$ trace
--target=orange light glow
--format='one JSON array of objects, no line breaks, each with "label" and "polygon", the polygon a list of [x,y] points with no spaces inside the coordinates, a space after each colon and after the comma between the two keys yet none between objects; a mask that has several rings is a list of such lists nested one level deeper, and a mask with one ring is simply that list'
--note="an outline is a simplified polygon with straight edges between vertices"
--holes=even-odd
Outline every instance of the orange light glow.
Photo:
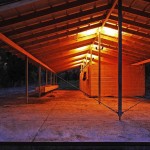
[{"label": "orange light glow", "polygon": [[[98,56],[93,54],[92,53],[92,58],[95,58],[93,59],[98,60]],[[91,56],[91,54],[87,54],[87,57],[90,58]]]},{"label": "orange light glow", "polygon": [[98,33],[97,32],[97,28],[92,28],[94,29],[87,30],[79,33],[78,35],[81,36],[88,36],[94,34]]},{"label": "orange light glow", "polygon": [[76,63],[81,63],[83,61],[81,60],[77,60],[79,61],[74,61],[74,65]]},{"label": "orange light glow", "polygon": [[81,50],[85,50],[89,49],[89,46],[85,46],[77,48],[76,49],[76,50],[81,51]]},{"label": "orange light glow", "polygon": [[74,59],[78,59],[79,57],[79,59],[84,57],[86,55],[84,54],[80,54],[82,55],[75,56]]},{"label": "orange light glow", "polygon": [[[92,50],[94,51],[98,51],[98,47],[99,49],[98,45],[94,44],[92,46]],[[101,46],[101,51],[107,51],[109,50],[105,47]]]},{"label": "orange light glow", "polygon": [[118,35],[118,31],[117,30],[106,27],[103,27],[102,29],[102,33],[105,34],[109,36],[113,36],[117,37]]}]

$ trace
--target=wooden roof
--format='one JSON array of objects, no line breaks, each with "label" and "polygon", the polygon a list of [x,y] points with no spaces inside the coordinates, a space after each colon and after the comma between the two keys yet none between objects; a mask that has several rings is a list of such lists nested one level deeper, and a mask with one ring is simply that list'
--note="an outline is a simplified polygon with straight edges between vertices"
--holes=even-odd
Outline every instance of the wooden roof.
[{"label": "wooden roof", "polygon": [[[39,61],[41,65],[48,69],[49,68],[55,72],[59,72],[79,66],[92,48],[94,56],[99,56],[96,50],[97,40],[97,28],[103,24],[115,1],[113,0],[29,0],[31,1],[22,0],[8,3],[9,2],[0,4],[0,32],[5,36],[21,47],[25,51]],[[123,0],[123,59],[126,63],[131,64],[137,63],[140,64],[149,62],[150,56],[150,4],[149,0]],[[117,61],[118,44],[117,31],[118,18],[117,5],[116,5],[105,24],[104,29],[101,34],[101,44],[104,48],[101,52],[102,62],[107,63],[116,63]],[[9,46],[1,42],[1,47],[6,49],[19,57],[23,57],[20,52],[15,50],[12,45]],[[96,57],[93,62],[97,62]]]}]

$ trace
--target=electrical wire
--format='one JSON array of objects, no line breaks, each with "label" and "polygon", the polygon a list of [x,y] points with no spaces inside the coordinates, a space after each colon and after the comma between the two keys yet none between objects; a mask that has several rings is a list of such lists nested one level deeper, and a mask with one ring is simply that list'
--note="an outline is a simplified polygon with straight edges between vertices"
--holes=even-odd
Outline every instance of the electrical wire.
[{"label": "electrical wire", "polygon": [[[69,84],[73,87],[85,94],[88,95],[86,93],[71,83],[65,80],[61,77],[56,74],[56,76],[65,82]],[[107,105],[101,102],[99,103],[101,104],[112,111],[116,113],[118,112],[116,111]],[[95,98],[91,98],[93,99],[97,101],[99,101]]]}]

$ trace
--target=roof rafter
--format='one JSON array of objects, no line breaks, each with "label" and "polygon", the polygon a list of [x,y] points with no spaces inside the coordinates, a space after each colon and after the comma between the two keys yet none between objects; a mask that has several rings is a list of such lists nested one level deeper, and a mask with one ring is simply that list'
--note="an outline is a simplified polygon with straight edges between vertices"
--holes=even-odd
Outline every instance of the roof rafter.
[{"label": "roof rafter", "polygon": [[75,19],[79,18],[92,14],[102,11],[104,11],[110,8],[110,5],[103,5],[105,6],[97,7],[93,9],[88,10],[73,14],[59,18],[43,22],[38,23],[33,25],[28,26],[16,29],[12,31],[5,32],[5,35],[9,36],[12,35],[16,34],[20,34],[24,32],[27,32],[31,30],[35,30],[40,28],[52,25],[61,23],[66,21]]},{"label": "roof rafter", "polygon": [[33,60],[45,68],[53,72],[56,72],[53,70],[48,66],[32,55],[25,50],[21,47],[12,41],[4,35],[1,33],[0,34],[0,40],[1,40],[15,49],[25,55],[29,58]]},{"label": "roof rafter", "polygon": [[150,59],[148,59],[138,62],[131,64],[134,65],[144,65],[142,64],[150,63]]},{"label": "roof rafter", "polygon": [[64,4],[49,8],[48,8],[34,12],[24,15],[9,19],[1,21],[0,20],[0,25],[1,27],[10,25],[24,21],[30,20],[38,17],[41,17],[48,14],[55,13],[59,11],[62,11],[63,10],[72,8],[80,6],[85,4],[90,3],[97,1],[98,0],[88,0],[84,1],[78,0],[79,1],[68,2]]},{"label": "roof rafter", "polygon": [[132,8],[130,7],[122,6],[122,10],[127,12],[141,16],[146,17],[150,16],[150,13],[148,12],[141,11],[137,9]]},{"label": "roof rafter", "polygon": [[[29,42],[24,43],[22,46],[26,48],[30,46],[31,44],[32,46],[37,44],[38,45],[43,42],[52,40],[68,36],[69,35],[76,34],[80,32],[81,32],[95,28],[99,27],[101,24],[97,23],[99,24],[96,24],[86,27],[79,29],[77,29],[63,33],[57,34],[58,35],[53,35],[49,37],[46,37],[45,39],[45,37],[35,41]],[[150,38],[150,34],[146,33],[141,33],[143,32],[136,31],[129,29],[123,27],[123,32],[125,32],[133,34],[144,37],[149,38]],[[117,26],[108,24],[106,22],[106,25],[104,26],[112,28],[117,30]]]}]

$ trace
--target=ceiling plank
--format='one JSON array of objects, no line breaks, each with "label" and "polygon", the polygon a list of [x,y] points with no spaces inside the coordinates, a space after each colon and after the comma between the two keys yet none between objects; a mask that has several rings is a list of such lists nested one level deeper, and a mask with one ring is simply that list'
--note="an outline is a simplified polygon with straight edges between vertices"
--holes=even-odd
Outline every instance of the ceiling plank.
[{"label": "ceiling plank", "polygon": [[56,52],[62,52],[68,50],[74,49],[89,45],[92,43],[93,38],[92,38],[90,39],[89,39],[82,41],[77,42],[71,45],[60,48],[59,46],[57,49],[57,47],[53,50],[50,49],[50,48],[44,51],[45,52],[41,51],[40,51],[37,53],[34,52],[33,54],[37,56],[41,56],[42,57],[46,55],[58,53]]},{"label": "ceiling plank", "polygon": [[64,4],[53,7],[35,11],[31,13],[23,15],[13,18],[1,21],[0,22],[0,27],[2,27],[10,25],[24,21],[30,20],[36,18],[44,16],[48,14],[55,13],[59,13],[57,12],[62,11],[68,9],[69,9],[83,5],[89,3],[95,2],[98,0],[87,0],[85,1],[78,1],[68,2]]},{"label": "ceiling plank", "polygon": [[[99,17],[92,18],[82,21],[81,21],[74,23],[66,25],[64,25],[60,27],[55,28],[44,31],[42,30],[36,33],[35,33],[28,35],[23,36],[22,34],[20,37],[20,35],[16,37],[15,38],[13,34],[13,38],[12,39],[16,41],[14,42],[22,42],[20,41],[25,42],[27,40],[34,38],[40,37],[43,36],[50,34],[51,34],[65,30],[69,30],[69,29],[77,27],[88,24],[99,21],[99,20],[103,20],[105,17],[105,15],[101,15],[103,16],[97,16]],[[126,19],[123,18],[123,23],[125,23],[136,26],[150,30],[148,29],[150,29],[150,25],[145,24],[130,20]],[[117,21],[118,19],[118,17],[114,16],[111,15],[109,19]]]},{"label": "ceiling plank", "polygon": [[68,54],[62,55],[58,55],[54,57],[52,56],[48,56],[48,55],[44,57],[41,58],[43,58],[45,62],[50,61],[55,61],[53,62],[57,61],[56,62],[59,60],[63,60],[62,61],[69,58],[76,57],[77,55],[77,57],[81,55],[87,54],[88,50],[86,50],[84,51],[78,52],[67,55]]},{"label": "ceiling plank", "polygon": [[35,47],[30,47],[28,48],[30,53],[30,50],[33,54],[35,52],[36,54],[36,51],[41,51],[46,52],[44,51],[49,51],[49,49],[53,50],[60,49],[58,48],[63,49],[63,48],[66,49],[64,48],[72,45],[75,44],[78,46],[78,45],[77,43],[88,40],[95,38],[95,37],[94,33],[93,35],[86,36],[78,38],[78,36],[73,36],[65,38],[63,40],[61,39],[57,40],[52,43],[47,44],[49,45],[44,45],[40,47],[37,47],[33,46]]},{"label": "ceiling plank", "polygon": [[[22,44],[22,48],[23,47],[27,48],[28,45],[28,48],[31,44],[32,46],[37,44],[38,45],[43,42],[48,41],[49,41],[60,38],[75,34],[79,33],[80,32],[81,32],[95,28],[97,28],[101,26],[101,24],[97,23],[99,24],[96,24],[86,27],[78,29],[77,29],[63,33],[58,34],[50,36],[51,37],[46,37],[45,39],[45,37],[41,39],[30,42],[29,42]],[[136,31],[129,29],[123,27],[122,31],[125,32],[140,36],[148,38],[150,38],[150,34],[148,33],[143,33],[139,31]],[[105,26],[110,28],[115,29],[117,30],[118,28],[117,26],[108,24],[107,25],[107,22]]]},{"label": "ceiling plank", "polygon": [[41,39],[30,42],[24,43],[26,44],[20,44],[24,47],[31,45],[32,45],[32,46],[43,42],[52,40],[64,37],[71,35],[76,34],[80,32],[81,32],[95,28],[99,27],[101,25],[99,24],[96,24],[82,28],[76,29],[71,31],[67,31],[63,33],[58,34],[50,36],[51,37],[46,37],[45,39],[45,37]]},{"label": "ceiling plank", "polygon": [[[131,25],[139,27],[146,29],[150,30],[148,29],[150,29],[150,25],[142,23],[132,20],[130,20],[123,18],[122,22],[127,24],[130,25]],[[109,19],[117,21],[118,19],[118,17],[116,16],[111,15]]]},{"label": "ceiling plank", "polygon": [[70,24],[61,26],[62,27],[59,27],[51,29],[45,31],[41,30],[40,32],[34,33],[33,34],[20,37],[19,35],[18,39],[16,36],[16,38],[14,37],[11,39],[15,39],[15,42],[19,42],[28,40],[30,39],[39,37],[44,36],[50,34],[56,33],[64,30],[68,30],[73,28],[83,26],[81,25],[86,25],[91,23],[96,22],[105,18],[105,17],[103,14],[102,16],[94,17],[96,18],[91,18],[86,20],[80,21]]},{"label": "ceiling plank", "polygon": [[122,6],[122,10],[127,12],[141,16],[146,17],[146,18],[150,16],[150,13],[148,12],[146,12],[136,9],[130,7]]},{"label": "ceiling plank", "polygon": [[104,11],[110,8],[110,5],[105,5],[98,7],[88,10],[73,14],[69,15],[59,18],[58,18],[51,20],[43,22],[42,22],[32,25],[20,28],[13,30],[11,30],[3,33],[5,33],[5,35],[10,36],[10,35],[19,34],[33,30],[34,30],[48,26],[52,25],[56,24],[55,25],[69,20],[70,21],[74,19],[81,18],[81,17],[90,16],[92,14],[102,11]]},{"label": "ceiling plank", "polygon": [[[123,26],[122,31],[124,32],[132,34],[139,36],[144,37],[149,39],[150,38],[150,34],[148,33],[144,33],[139,31],[131,30],[133,29],[124,28]],[[116,25],[114,25],[106,23],[105,27],[107,27],[118,30],[118,26]]]}]

